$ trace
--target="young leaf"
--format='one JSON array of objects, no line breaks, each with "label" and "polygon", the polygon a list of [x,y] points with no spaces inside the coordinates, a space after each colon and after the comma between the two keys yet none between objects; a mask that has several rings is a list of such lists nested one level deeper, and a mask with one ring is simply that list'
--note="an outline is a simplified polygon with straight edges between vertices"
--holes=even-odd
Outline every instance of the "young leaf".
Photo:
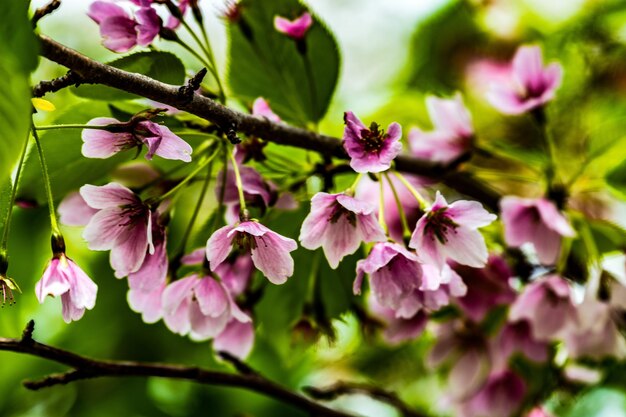
[{"label": "young leaf", "polygon": [[304,125],[308,122],[317,122],[324,116],[333,94],[338,78],[340,59],[338,48],[335,40],[330,32],[315,15],[313,24],[305,36],[306,50],[304,54],[299,53],[295,41],[274,29],[274,17],[278,15],[291,19],[300,15],[307,9],[296,0],[280,0],[270,1],[250,0],[242,3],[240,21],[229,24],[230,40],[230,61],[228,78],[232,91],[249,104],[256,98],[261,96],[268,100],[273,110],[283,118],[291,122]]},{"label": "young leaf", "polygon": [[28,2],[22,1],[10,1],[3,3],[2,11],[2,23],[0,27],[0,43],[1,47],[0,72],[0,179],[7,179],[19,157],[22,146],[29,132],[31,121],[31,95],[29,79],[30,72],[37,67],[37,45],[33,34],[31,25],[27,17]]},{"label": "young leaf", "polygon": [[[120,58],[108,63],[108,65],[130,72],[138,73],[168,84],[177,85],[183,84],[185,77],[185,69],[180,59],[170,52],[151,51],[149,52],[140,52]],[[72,90],[77,96],[98,100],[109,101],[132,100],[140,97],[133,94],[112,88],[100,85],[87,85],[73,87]]]}]

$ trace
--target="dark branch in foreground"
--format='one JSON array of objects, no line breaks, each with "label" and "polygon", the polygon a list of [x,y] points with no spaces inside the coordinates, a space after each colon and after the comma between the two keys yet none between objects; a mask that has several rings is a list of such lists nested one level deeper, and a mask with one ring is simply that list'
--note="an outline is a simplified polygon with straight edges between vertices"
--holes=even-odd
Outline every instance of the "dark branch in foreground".
[{"label": "dark branch in foreground", "polygon": [[[82,78],[83,82],[101,84],[145,97],[183,110],[217,124],[225,132],[233,131],[234,127],[237,131],[279,144],[315,151],[327,156],[348,158],[339,139],[319,134],[285,124],[272,123],[266,119],[256,117],[233,110],[196,93],[191,98],[179,95],[179,87],[165,84],[140,74],[127,72],[93,60],[45,36],[40,36],[42,56],[68,68]],[[406,155],[399,155],[395,160],[395,166],[399,171],[427,177],[438,180],[461,193],[480,201],[494,211],[498,209],[499,194],[482,182],[473,177],[470,173],[456,171],[457,164],[445,166]]]},{"label": "dark branch in foreground", "polygon": [[37,342],[31,338],[35,323],[31,320],[24,331],[21,339],[0,338],[0,351],[10,351],[35,356],[66,365],[72,369],[62,373],[52,374],[38,380],[23,382],[26,388],[33,390],[59,385],[81,380],[105,377],[157,377],[186,380],[201,384],[241,388],[267,396],[300,409],[317,417],[355,417],[348,413],[326,407],[298,393],[292,391],[267,379],[255,372],[251,372],[249,367],[242,365],[237,359],[227,358],[231,363],[235,362],[242,373],[238,374],[208,370],[197,367],[193,367],[171,364],[147,363],[128,361],[114,361],[93,359]]},{"label": "dark branch in foreground", "polygon": [[330,386],[322,388],[312,387],[304,387],[303,390],[312,397],[324,401],[330,401],[344,395],[363,394],[388,404],[395,408],[401,413],[403,417],[426,417],[426,416],[412,409],[405,403],[394,393],[385,390],[368,384],[344,382],[338,382]]},{"label": "dark branch in foreground", "polygon": [[81,84],[82,78],[75,73],[70,70],[66,74],[62,76],[49,81],[42,81],[37,84],[33,89],[33,97],[37,98],[42,97],[47,93],[56,92],[64,88],[69,87],[73,85],[77,86]]}]

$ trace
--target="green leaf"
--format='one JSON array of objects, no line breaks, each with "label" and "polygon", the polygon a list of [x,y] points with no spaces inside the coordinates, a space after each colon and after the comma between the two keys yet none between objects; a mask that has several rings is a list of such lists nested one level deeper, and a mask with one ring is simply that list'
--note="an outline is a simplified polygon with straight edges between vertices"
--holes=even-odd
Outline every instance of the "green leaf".
[{"label": "green leaf", "polygon": [[30,129],[32,107],[30,102],[31,94],[29,78],[30,72],[36,68],[38,60],[37,55],[38,46],[32,31],[32,27],[27,16],[28,6],[28,1],[9,1],[2,4],[2,23],[0,27],[0,160],[0,178],[7,178],[10,174],[19,158],[21,149]]},{"label": "green leaf", "polygon": [[[82,144],[81,135],[82,129],[61,129],[45,131],[41,135],[41,143],[49,170],[52,186],[52,191],[56,200],[60,199],[68,193],[87,183],[98,183],[119,164],[134,157],[134,152],[122,152],[109,159],[91,159],[83,157],[81,151]],[[45,192],[37,152],[32,148],[26,160],[19,187],[19,198],[37,201],[41,204],[46,204]],[[87,102],[75,105],[55,120],[53,124],[70,124],[75,123],[84,124],[93,118],[111,116],[108,107],[105,103],[93,102]]]},{"label": "green leaf", "polygon": [[[300,125],[320,121],[326,112],[336,86],[339,72],[340,56],[336,42],[331,33],[315,15],[314,22],[306,36],[306,54],[299,54],[295,41],[276,31],[273,25],[274,16],[279,15],[291,18],[298,16],[307,9],[296,0],[276,0],[272,1],[248,0],[241,8],[242,17],[239,23],[230,24],[230,62],[228,75],[230,86],[234,93],[249,104],[258,97],[263,97],[268,100],[273,110],[283,118]],[[241,29],[243,25],[251,30],[251,41]],[[310,70],[307,76],[307,64]]]},{"label": "green leaf", "polygon": [[626,199],[626,160],[621,163],[615,168],[606,175],[606,181],[610,188],[618,198],[622,199]]},{"label": "green leaf", "polygon": [[[183,85],[185,77],[185,69],[180,59],[173,54],[168,52],[151,51],[149,52],[140,52],[120,58],[108,63],[108,65],[127,71],[145,75],[149,77],[168,84],[177,85]],[[73,93],[81,97],[105,101],[114,101],[127,100],[139,98],[139,96],[109,87],[98,85],[87,85],[72,88]]]},{"label": "green leaf", "polygon": [[626,417],[626,395],[623,391],[619,391],[614,389],[602,388],[594,389],[580,397],[565,416],[568,417]]}]

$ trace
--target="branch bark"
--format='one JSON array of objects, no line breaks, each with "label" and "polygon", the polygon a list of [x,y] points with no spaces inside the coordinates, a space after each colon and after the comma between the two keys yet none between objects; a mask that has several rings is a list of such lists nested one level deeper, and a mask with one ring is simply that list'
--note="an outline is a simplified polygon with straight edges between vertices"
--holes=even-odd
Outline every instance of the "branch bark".
[{"label": "branch bark", "polygon": [[275,399],[320,417],[355,417],[351,414],[330,408],[311,400],[300,394],[292,391],[267,379],[255,372],[243,372],[239,374],[207,370],[202,368],[171,364],[148,363],[129,361],[120,361],[98,360],[76,354],[72,352],[37,342],[32,337],[34,322],[30,320],[21,339],[0,338],[0,350],[26,354],[42,358],[65,365],[72,368],[66,372],[48,375],[38,380],[23,382],[26,388],[33,390],[59,385],[81,380],[105,377],[156,377],[186,380],[205,385],[215,385],[240,388],[258,393]]},{"label": "branch bark", "polygon": [[[169,105],[190,113],[217,124],[223,131],[236,131],[255,136],[274,143],[316,151],[327,157],[348,158],[338,138],[319,134],[281,123],[273,123],[266,119],[256,117],[233,110],[203,96],[196,94],[190,99],[179,94],[179,86],[168,85],[140,74],[127,72],[96,61],[41,34],[41,56],[68,68],[82,78],[82,82],[100,84],[119,89]],[[480,201],[494,211],[498,211],[499,194],[487,185],[473,177],[470,173],[458,171],[456,165],[446,166],[406,155],[399,155],[395,160],[395,166],[397,170],[438,180],[456,191]]]}]

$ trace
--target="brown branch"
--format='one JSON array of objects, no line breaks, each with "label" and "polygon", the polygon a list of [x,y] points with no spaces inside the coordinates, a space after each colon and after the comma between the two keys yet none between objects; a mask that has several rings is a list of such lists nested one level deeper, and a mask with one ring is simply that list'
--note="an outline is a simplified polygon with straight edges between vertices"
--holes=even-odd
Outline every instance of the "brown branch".
[{"label": "brown branch", "polygon": [[0,350],[26,354],[45,359],[68,366],[72,369],[62,373],[48,375],[39,380],[23,382],[26,388],[33,390],[59,385],[81,380],[105,377],[156,377],[186,380],[201,384],[225,386],[244,389],[258,393],[298,408],[315,416],[326,417],[355,417],[351,414],[327,407],[271,381],[256,373],[246,373],[236,374],[180,365],[126,361],[98,360],[76,354],[72,352],[40,343],[33,340],[32,335],[35,323],[31,320],[28,324],[21,339],[0,338]]},{"label": "brown branch", "polygon": [[49,81],[42,81],[37,84],[33,89],[33,97],[42,97],[48,93],[55,92],[73,85],[76,86],[80,85],[83,79],[75,73],[70,70],[64,75],[60,77],[53,79]]},{"label": "brown branch", "polygon": [[399,398],[395,393],[368,384],[345,382],[341,381],[327,387],[321,388],[308,386],[303,388],[306,393],[312,397],[319,400],[328,401],[333,400],[343,395],[362,394],[369,396],[380,401],[388,404],[395,408],[401,413],[403,417],[426,417],[426,415],[418,412],[410,407]]},{"label": "brown branch", "polygon": [[[217,124],[222,130],[231,134],[230,140],[236,141],[236,131],[279,144],[315,151],[329,157],[347,158],[341,142],[336,138],[312,132],[282,123],[273,123],[266,119],[256,117],[233,110],[197,93],[189,100],[178,93],[180,87],[165,84],[140,74],[127,72],[93,60],[43,35],[39,37],[42,45],[41,55],[72,70],[87,82],[105,85],[145,97],[183,110]],[[455,164],[445,166],[406,155],[399,155],[395,160],[395,167],[400,171],[436,179],[463,194],[480,201],[494,211],[498,210],[499,194],[492,189],[466,172],[459,172]]]},{"label": "brown branch", "polygon": [[50,14],[60,7],[61,3],[60,0],[51,0],[49,3],[42,7],[37,9],[36,10],[31,20],[33,27],[36,27],[39,21],[40,20],[47,15]]}]

